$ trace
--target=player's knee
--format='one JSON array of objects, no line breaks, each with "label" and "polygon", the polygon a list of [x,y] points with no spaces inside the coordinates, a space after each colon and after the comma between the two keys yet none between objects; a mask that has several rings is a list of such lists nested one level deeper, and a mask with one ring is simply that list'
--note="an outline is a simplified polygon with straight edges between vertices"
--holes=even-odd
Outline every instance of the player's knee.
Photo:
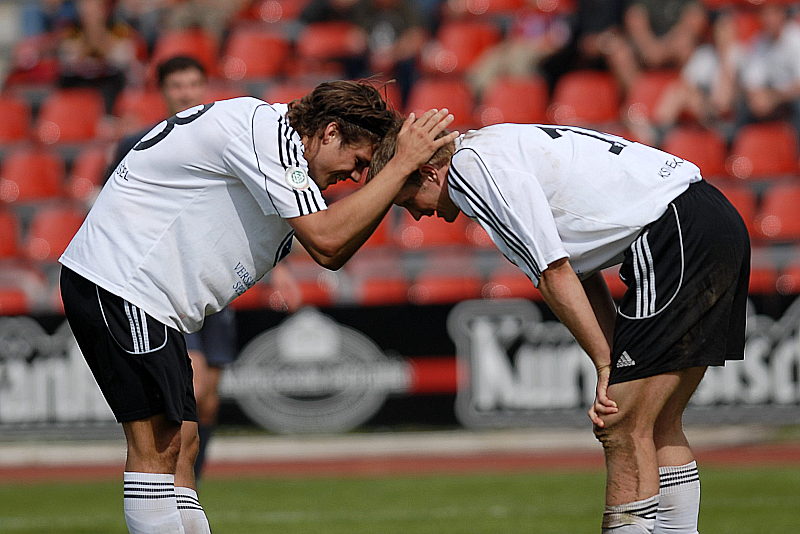
[{"label": "player's knee", "polygon": [[652,439],[652,429],[643,428],[636,424],[636,417],[622,415],[604,418],[605,426],[602,428],[594,426],[594,434],[606,451],[631,451],[635,449],[638,442],[645,440]]}]

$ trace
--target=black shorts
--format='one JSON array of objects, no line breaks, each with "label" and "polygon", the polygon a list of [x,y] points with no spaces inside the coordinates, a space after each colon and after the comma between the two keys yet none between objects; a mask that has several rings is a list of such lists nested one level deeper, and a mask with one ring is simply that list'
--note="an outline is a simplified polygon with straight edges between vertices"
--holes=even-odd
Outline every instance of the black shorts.
[{"label": "black shorts", "polygon": [[219,312],[206,317],[201,331],[185,335],[186,345],[189,350],[202,352],[208,365],[212,367],[223,368],[235,361],[237,354],[236,339],[235,314],[231,308],[224,308]]},{"label": "black shorts", "polygon": [[750,243],[743,221],[736,210],[716,188],[704,181],[693,184],[672,202],[664,214],[644,229],[626,252],[619,275],[628,287],[621,301],[615,323],[610,384],[624,382],[691,367],[724,365],[726,360],[741,360],[744,356],[745,323],[750,269]]},{"label": "black shorts", "polygon": [[103,394],[119,423],[142,419],[164,413],[169,420],[178,423],[185,421],[197,421],[197,412],[192,380],[192,368],[182,333],[157,321],[135,306],[103,289],[62,265],[60,284],[65,313],[76,340]]}]

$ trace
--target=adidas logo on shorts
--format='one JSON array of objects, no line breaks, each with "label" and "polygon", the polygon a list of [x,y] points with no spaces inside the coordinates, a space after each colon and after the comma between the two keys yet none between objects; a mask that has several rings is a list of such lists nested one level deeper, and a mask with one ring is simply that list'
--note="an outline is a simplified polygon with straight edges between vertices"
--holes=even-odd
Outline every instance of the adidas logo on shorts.
[{"label": "adidas logo on shorts", "polygon": [[632,366],[636,365],[636,363],[625,350],[623,352],[618,361],[616,367],[619,368]]}]

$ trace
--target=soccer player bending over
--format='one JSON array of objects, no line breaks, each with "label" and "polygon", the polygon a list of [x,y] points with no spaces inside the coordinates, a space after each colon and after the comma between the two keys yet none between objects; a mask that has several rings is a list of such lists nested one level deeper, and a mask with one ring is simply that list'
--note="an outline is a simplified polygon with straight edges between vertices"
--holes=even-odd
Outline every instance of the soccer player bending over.
[{"label": "soccer player bending over", "polygon": [[[611,534],[655,533],[696,534],[701,488],[695,460],[682,429],[682,413],[708,366],[742,359],[750,259],[749,238],[740,216],[720,192],[702,179],[698,167],[680,157],[608,134],[571,126],[502,124],[471,131],[439,149],[429,161],[411,174],[394,201],[417,218],[435,215],[451,223],[460,212],[480,223],[503,254],[525,272],[592,360],[598,373],[595,401],[589,411],[596,435],[604,447],[607,471],[606,500],[601,532]],[[599,270],[621,262],[620,276],[628,287],[617,310]],[[399,148],[397,130],[389,133],[374,154],[369,177],[378,174]]]},{"label": "soccer player bending over", "polygon": [[132,534],[210,533],[207,518],[198,500],[192,468],[197,454],[197,419],[191,369],[183,334],[200,330],[205,316],[220,310],[259,280],[288,254],[295,236],[317,262],[330,269],[340,268],[371,234],[403,185],[406,176],[428,160],[435,150],[453,141],[455,133],[436,138],[453,119],[445,110],[430,110],[417,119],[409,116],[397,135],[397,153],[373,181],[329,208],[319,192],[339,180],[358,180],[371,159],[374,146],[397,119],[372,85],[342,81],[322,83],[307,96],[288,104],[271,104],[249,97],[214,102],[186,110],[159,124],[139,141],[116,168],[62,258],[61,289],[66,316],[86,360],[128,440],[124,480],[124,508],[127,527]]}]

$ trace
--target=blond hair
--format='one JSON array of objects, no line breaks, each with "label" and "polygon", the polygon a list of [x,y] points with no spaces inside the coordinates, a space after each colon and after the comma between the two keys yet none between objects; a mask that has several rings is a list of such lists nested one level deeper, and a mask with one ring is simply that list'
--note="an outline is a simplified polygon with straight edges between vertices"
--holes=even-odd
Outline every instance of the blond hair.
[{"label": "blond hair", "polygon": [[[370,181],[373,177],[379,173],[394,156],[396,152],[398,135],[403,123],[403,119],[397,119],[373,153],[366,182]],[[444,145],[437,150],[426,163],[433,166],[438,169],[448,163],[454,154],[455,148],[454,141]],[[408,181],[415,181],[421,183],[422,176],[417,170],[408,177]],[[449,134],[449,130],[445,130],[437,135],[437,139]]]}]

